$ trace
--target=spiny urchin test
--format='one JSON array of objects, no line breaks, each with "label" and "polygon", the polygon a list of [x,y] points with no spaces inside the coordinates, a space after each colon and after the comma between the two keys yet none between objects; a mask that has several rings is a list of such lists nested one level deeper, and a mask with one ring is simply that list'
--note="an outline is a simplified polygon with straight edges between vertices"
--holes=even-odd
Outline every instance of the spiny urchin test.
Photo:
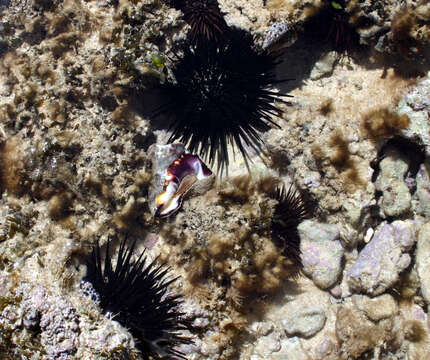
[{"label": "spiny urchin test", "polygon": [[302,221],[309,218],[311,213],[309,204],[303,199],[301,194],[290,186],[287,191],[284,186],[276,188],[277,189],[271,193],[271,197],[279,202],[275,207],[274,213],[272,217],[272,241],[281,249],[284,256],[291,261],[294,266],[298,268],[302,267],[300,252],[300,239],[297,228]]},{"label": "spiny urchin test", "polygon": [[200,41],[219,41],[221,38],[224,32],[228,30],[227,25],[220,11],[218,3],[216,0],[171,0],[172,5],[177,9],[182,11],[184,14],[184,19],[191,27],[188,37],[189,41],[194,44]]},{"label": "spiny urchin test", "polygon": [[304,25],[305,34],[313,41],[318,42],[329,43],[337,52],[350,52],[359,45],[359,35],[350,22],[350,16],[346,9],[347,1],[343,0],[338,0],[334,1],[328,0],[323,0],[321,6],[316,14],[308,19]]},{"label": "spiny urchin test", "polygon": [[286,103],[282,98],[284,96],[270,89],[277,81],[273,72],[279,58],[265,51],[258,51],[254,45],[252,36],[244,31],[230,30],[227,39],[219,44],[212,42],[200,42],[196,45],[184,44],[180,50],[182,54],[177,64],[172,70],[175,80],[160,85],[169,100],[155,112],[154,117],[164,113],[174,116],[175,120],[171,125],[172,134],[169,141],[178,140],[186,144],[191,153],[197,153],[211,165],[218,163],[218,173],[228,169],[229,162],[228,145],[231,144],[239,150],[247,165],[250,158],[248,152],[249,148],[260,154],[262,143],[260,133],[268,130],[273,126],[278,126],[271,118],[281,116],[282,111],[274,105],[275,101]]},{"label": "spiny urchin test", "polygon": [[192,343],[191,339],[183,335],[183,331],[191,328],[190,323],[184,319],[184,315],[178,308],[182,301],[182,296],[169,294],[168,288],[176,279],[167,280],[168,268],[163,264],[157,265],[155,260],[147,264],[144,250],[134,261],[133,254],[136,245],[134,241],[129,247],[124,239],[120,245],[116,259],[113,261],[110,251],[110,240],[107,244],[103,260],[101,248],[97,243],[87,261],[87,274],[83,285],[90,283],[94,290],[92,298],[98,302],[104,314],[107,314],[129,330],[138,342],[138,347],[141,351],[144,359],[166,357],[176,359],[186,359],[183,353],[176,348],[180,345]]}]

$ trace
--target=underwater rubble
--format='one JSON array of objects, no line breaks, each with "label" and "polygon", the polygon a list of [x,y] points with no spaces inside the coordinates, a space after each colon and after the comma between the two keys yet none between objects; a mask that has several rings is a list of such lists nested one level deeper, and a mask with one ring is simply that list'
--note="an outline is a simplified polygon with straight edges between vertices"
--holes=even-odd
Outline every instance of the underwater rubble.
[{"label": "underwater rubble", "polygon": [[[0,360],[32,359],[57,360],[131,359],[248,360],[430,359],[430,259],[430,6],[428,1],[280,0],[64,0],[0,0]],[[200,66],[190,79],[177,70],[184,58],[198,62],[182,64],[186,70],[202,64],[214,65],[207,73]],[[211,127],[199,114],[226,114],[237,122],[222,121]],[[162,93],[165,88],[179,89],[173,102]],[[231,49],[233,36],[248,39]],[[166,322],[153,327],[149,314]],[[225,50],[218,60],[203,58]],[[245,62],[249,53],[259,66]]]}]

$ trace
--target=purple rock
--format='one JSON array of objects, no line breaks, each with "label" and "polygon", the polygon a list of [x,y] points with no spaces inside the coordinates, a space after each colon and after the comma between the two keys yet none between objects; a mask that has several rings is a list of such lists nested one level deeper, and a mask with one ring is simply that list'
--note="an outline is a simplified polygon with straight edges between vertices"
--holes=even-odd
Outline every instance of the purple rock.
[{"label": "purple rock", "polygon": [[364,292],[373,296],[382,294],[397,281],[400,273],[410,265],[411,258],[408,252],[412,247],[416,240],[416,223],[412,221],[396,221],[391,224],[385,224],[377,230],[372,240],[364,248],[360,253],[355,263],[348,272],[347,278],[348,284],[351,290],[357,292]]},{"label": "purple rock", "polygon": [[300,250],[302,254],[303,272],[312,279],[317,286],[324,289],[328,288],[335,284],[340,275],[342,268],[341,263],[344,251],[339,239],[340,234],[337,225],[318,223],[310,220],[306,220],[299,225],[298,229],[301,240]]}]

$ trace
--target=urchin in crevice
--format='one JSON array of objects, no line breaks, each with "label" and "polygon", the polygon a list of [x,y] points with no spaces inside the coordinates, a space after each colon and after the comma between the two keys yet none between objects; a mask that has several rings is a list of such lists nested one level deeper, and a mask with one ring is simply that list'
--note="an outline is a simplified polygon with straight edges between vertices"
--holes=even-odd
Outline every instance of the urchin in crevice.
[{"label": "urchin in crevice", "polygon": [[193,44],[202,41],[204,42],[221,41],[224,34],[228,29],[228,27],[221,12],[217,0],[170,0],[171,4],[177,9],[182,11],[184,14],[184,19],[186,23],[190,25],[191,28],[188,35],[188,40]]},{"label": "urchin in crevice", "polygon": [[256,49],[251,35],[243,31],[231,30],[228,39],[220,44],[207,42],[194,45],[186,43],[180,49],[181,55],[177,64],[172,70],[175,79],[160,86],[168,100],[154,113],[154,117],[163,113],[171,116],[175,119],[170,126],[172,133],[169,141],[180,141],[187,145],[190,152],[198,154],[212,166],[217,162],[219,174],[228,169],[229,162],[228,145],[232,144],[234,148],[238,149],[243,157],[247,166],[251,156],[247,151],[251,150],[260,155],[263,143],[260,134],[278,125],[274,122],[273,117],[280,117],[283,111],[275,106],[274,102],[288,103],[282,98],[289,95],[283,95],[270,89],[275,84],[279,82],[275,77],[274,70],[279,61],[276,55]]},{"label": "urchin in crevice", "polygon": [[310,218],[312,212],[309,204],[305,201],[300,192],[294,190],[291,185],[286,191],[285,185],[277,188],[269,195],[279,202],[275,207],[272,219],[272,240],[278,248],[282,250],[283,255],[298,269],[302,269],[302,264],[300,254],[300,237],[297,228],[300,223],[306,219]]},{"label": "urchin in crevice", "polygon": [[192,343],[191,339],[183,335],[183,330],[191,330],[191,325],[184,317],[184,313],[180,312],[179,307],[182,302],[182,296],[169,294],[168,288],[176,279],[167,279],[169,269],[163,264],[157,266],[157,259],[147,264],[144,250],[134,261],[133,256],[136,243],[134,242],[129,246],[124,239],[120,244],[117,256],[114,260],[110,250],[110,240],[107,244],[103,260],[101,246],[97,243],[87,261],[87,273],[83,283],[84,292],[88,293],[99,305],[104,313],[109,315],[123,326],[127,328],[138,341],[138,347],[141,351],[144,359],[169,357],[175,359],[186,359],[183,353],[176,349],[179,345]]},{"label": "urchin in crevice", "polygon": [[359,48],[359,41],[360,37],[353,25],[350,22],[350,16],[346,10],[346,1],[342,0],[333,1],[329,0],[323,0],[321,8],[319,8],[316,14],[308,19],[304,25],[304,31],[307,38],[311,39],[312,42],[325,43],[329,44],[330,47],[340,53],[349,53],[354,49]]}]

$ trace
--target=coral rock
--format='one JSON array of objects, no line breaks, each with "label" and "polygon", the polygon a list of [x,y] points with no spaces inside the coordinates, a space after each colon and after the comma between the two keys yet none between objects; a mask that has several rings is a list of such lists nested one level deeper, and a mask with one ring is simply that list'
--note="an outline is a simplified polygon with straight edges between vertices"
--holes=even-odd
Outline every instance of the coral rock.
[{"label": "coral rock", "polygon": [[392,331],[394,322],[390,319],[385,319],[380,321],[376,324],[366,318],[365,314],[351,305],[344,305],[339,308],[336,321],[336,334],[341,343],[341,354],[340,359],[358,359],[362,354],[371,349],[375,349],[381,344],[385,344],[391,340],[394,335]]},{"label": "coral rock", "polygon": [[397,313],[398,309],[397,303],[391,295],[387,294],[382,295],[374,298],[369,298],[368,296],[360,295],[353,295],[353,301],[355,305],[359,310],[363,311],[370,320],[377,322],[383,319],[389,318],[393,316]]}]

